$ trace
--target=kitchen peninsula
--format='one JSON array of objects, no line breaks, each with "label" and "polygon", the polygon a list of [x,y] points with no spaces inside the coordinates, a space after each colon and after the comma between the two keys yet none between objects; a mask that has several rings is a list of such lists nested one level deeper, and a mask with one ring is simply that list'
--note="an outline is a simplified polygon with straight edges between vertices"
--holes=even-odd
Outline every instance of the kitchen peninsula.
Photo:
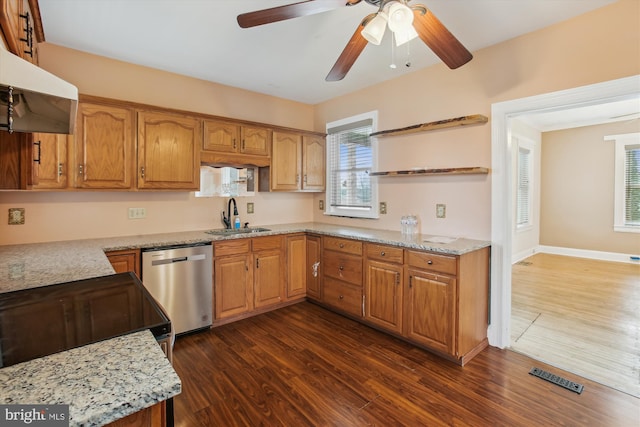
[{"label": "kitchen peninsula", "polygon": [[[0,246],[0,293],[9,292],[113,274],[113,269],[104,252],[142,249],[151,247],[209,242],[217,243],[242,239],[258,239],[268,236],[315,236],[324,239],[325,253],[316,275],[325,280],[327,299],[306,293],[312,301],[391,333],[402,334],[376,322],[376,307],[364,306],[364,296],[385,296],[376,291],[366,266],[380,267],[388,264],[401,269],[392,276],[394,289],[402,289],[400,278],[404,273],[412,290],[429,283],[426,294],[411,294],[421,302],[424,297],[437,298],[442,294],[448,303],[462,301],[462,305],[451,305],[453,311],[446,316],[459,316],[462,309],[475,325],[469,339],[454,318],[437,321],[452,324],[443,342],[425,342],[426,347],[462,365],[486,346],[489,242],[462,238],[446,239],[436,236],[404,237],[401,232],[329,225],[318,223],[265,225],[263,232],[212,236],[206,230],[34,244]],[[180,380],[147,330],[0,369],[2,403],[70,403],[72,420],[79,422],[81,414],[90,413],[92,408],[114,406],[102,399],[119,398],[113,393],[87,399],[86,393],[74,394],[61,391],[60,384],[78,385],[69,379],[69,373],[57,371],[60,366],[75,366],[75,379],[86,384],[100,383],[108,389],[104,366],[96,362],[106,357],[104,352],[110,353],[116,360],[107,377],[122,373],[124,378],[118,384],[130,401],[119,403],[136,410],[149,406],[151,400],[158,402],[180,393]],[[359,277],[360,282],[358,308],[355,312],[340,303],[349,299],[343,295],[343,288],[355,289],[351,283],[337,283],[335,288],[328,288],[330,282],[341,282],[340,278],[345,269],[340,262],[344,254],[356,260],[355,273],[348,277]],[[113,409],[108,419],[103,413],[88,423],[96,422],[100,425],[126,415]],[[45,377],[55,393],[39,392],[38,380]],[[468,256],[478,277],[469,277],[464,261]],[[159,395],[141,393],[138,389],[148,387],[156,391],[161,384]],[[422,345],[416,334],[415,325],[409,322],[414,336],[407,339]],[[336,263],[337,281],[328,270],[333,259]],[[142,368],[150,364],[146,357],[161,365],[148,371]],[[344,252],[343,242],[349,249],[356,246],[358,255]],[[134,371],[120,370],[117,360]],[[78,357],[87,363],[70,362]],[[336,302],[328,299],[336,291]],[[32,378],[29,386],[21,378]],[[408,297],[396,302],[407,304]],[[397,258],[398,254],[406,259],[406,263]],[[87,354],[96,359],[86,361]],[[479,258],[468,254],[483,254]]]}]

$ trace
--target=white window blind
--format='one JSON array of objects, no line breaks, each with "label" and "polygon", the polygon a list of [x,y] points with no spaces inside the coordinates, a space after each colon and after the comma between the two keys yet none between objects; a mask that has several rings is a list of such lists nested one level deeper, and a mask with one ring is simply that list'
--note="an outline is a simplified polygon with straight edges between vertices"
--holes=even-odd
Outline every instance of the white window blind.
[{"label": "white window blind", "polygon": [[624,192],[625,196],[624,217],[624,222],[626,226],[631,226],[636,227],[640,226],[640,145],[625,145],[625,169]]},{"label": "white window blind", "polygon": [[530,224],[531,198],[531,150],[519,146],[518,155],[518,168],[517,197],[517,203],[516,212],[517,226],[524,226]]},{"label": "white window blind", "polygon": [[375,149],[370,135],[374,130],[374,114],[369,113],[328,124],[327,129],[327,205],[326,214],[353,217],[377,218],[376,204],[377,200],[375,181],[370,175],[375,161]]},{"label": "white window blind", "polygon": [[640,133],[622,134],[605,136],[605,141],[611,141],[615,142],[614,157],[614,222],[613,226],[614,231],[640,233]]}]

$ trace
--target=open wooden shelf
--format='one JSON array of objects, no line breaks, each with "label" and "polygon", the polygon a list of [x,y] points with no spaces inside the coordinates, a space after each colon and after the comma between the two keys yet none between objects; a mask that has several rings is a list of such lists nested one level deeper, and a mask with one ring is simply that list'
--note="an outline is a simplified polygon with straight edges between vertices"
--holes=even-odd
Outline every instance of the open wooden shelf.
[{"label": "open wooden shelf", "polygon": [[479,124],[483,124],[488,122],[488,117],[477,114],[475,115],[471,115],[431,122],[395,129],[380,131],[370,134],[370,136],[380,137],[389,136],[401,135],[419,132],[431,131],[434,130],[448,128]]},{"label": "open wooden shelf", "polygon": [[424,176],[447,175],[474,174],[488,174],[490,169],[483,167],[461,167],[459,168],[450,168],[428,169],[416,169],[406,170],[390,171],[372,172],[370,176]]}]

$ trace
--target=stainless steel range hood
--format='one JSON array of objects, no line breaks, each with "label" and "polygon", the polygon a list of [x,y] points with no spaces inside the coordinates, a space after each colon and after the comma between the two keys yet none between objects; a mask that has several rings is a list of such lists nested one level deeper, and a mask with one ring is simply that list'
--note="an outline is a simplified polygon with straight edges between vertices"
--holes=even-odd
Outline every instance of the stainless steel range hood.
[{"label": "stainless steel range hood", "polygon": [[1,48],[0,49],[0,131],[59,133],[64,134],[72,134],[74,130],[78,98],[78,91],[75,86]]}]

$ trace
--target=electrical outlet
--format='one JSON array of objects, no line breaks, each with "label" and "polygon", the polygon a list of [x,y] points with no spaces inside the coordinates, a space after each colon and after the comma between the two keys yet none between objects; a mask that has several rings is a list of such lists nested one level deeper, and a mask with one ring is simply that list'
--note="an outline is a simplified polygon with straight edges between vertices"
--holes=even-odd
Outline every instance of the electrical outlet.
[{"label": "electrical outlet", "polygon": [[444,204],[436,204],[436,217],[439,218],[445,218],[446,216],[446,205]]},{"label": "electrical outlet", "polygon": [[319,210],[324,210],[324,200],[319,200],[318,207],[319,205]]},{"label": "electrical outlet", "polygon": [[379,213],[382,214],[387,214],[387,203],[385,202],[380,202],[379,205]]},{"label": "electrical outlet", "polygon": [[8,213],[8,224],[11,225],[23,225],[25,222],[25,209],[23,208],[9,208]]},{"label": "electrical outlet", "polygon": [[129,208],[128,213],[128,218],[131,219],[141,219],[146,217],[146,209],[144,208]]},{"label": "electrical outlet", "polygon": [[246,210],[248,214],[253,214],[254,212],[254,203],[252,202],[248,202],[247,205]]}]

